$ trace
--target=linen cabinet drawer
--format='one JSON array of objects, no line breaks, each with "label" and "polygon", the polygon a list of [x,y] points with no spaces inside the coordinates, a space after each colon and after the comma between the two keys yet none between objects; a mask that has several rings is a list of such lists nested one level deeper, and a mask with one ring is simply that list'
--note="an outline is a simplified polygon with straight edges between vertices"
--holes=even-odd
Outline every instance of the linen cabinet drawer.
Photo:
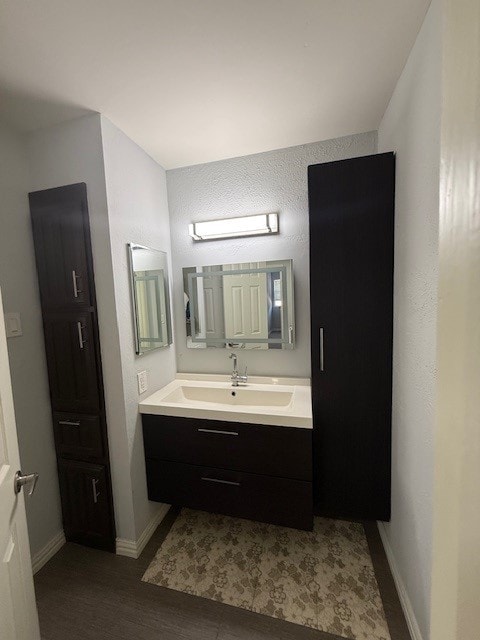
[{"label": "linen cabinet drawer", "polygon": [[62,413],[56,412],[53,414],[54,422],[54,431],[55,443],[58,455],[64,457],[73,457],[80,460],[91,459],[102,459],[104,455],[104,449],[100,419],[99,415],[88,415],[72,413]]},{"label": "linen cabinet drawer", "polygon": [[308,429],[273,426],[151,415],[142,415],[145,453],[146,458],[165,460],[203,466],[310,481],[312,477],[312,431]]},{"label": "linen cabinet drawer", "polygon": [[252,474],[236,471],[157,460],[147,458],[146,462],[148,494],[150,500],[239,517],[285,526],[311,530],[313,525],[312,502],[312,482]]}]

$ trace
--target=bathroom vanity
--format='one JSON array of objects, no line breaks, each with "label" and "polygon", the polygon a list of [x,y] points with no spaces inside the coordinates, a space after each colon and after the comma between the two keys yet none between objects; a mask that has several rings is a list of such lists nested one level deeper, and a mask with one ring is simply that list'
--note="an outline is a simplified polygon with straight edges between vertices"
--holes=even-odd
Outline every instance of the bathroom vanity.
[{"label": "bathroom vanity", "polygon": [[179,378],[140,403],[143,426],[148,492],[151,500],[308,530],[312,528],[312,424],[310,387],[308,380],[250,378],[247,385],[235,387],[222,376],[202,376],[181,374]]}]

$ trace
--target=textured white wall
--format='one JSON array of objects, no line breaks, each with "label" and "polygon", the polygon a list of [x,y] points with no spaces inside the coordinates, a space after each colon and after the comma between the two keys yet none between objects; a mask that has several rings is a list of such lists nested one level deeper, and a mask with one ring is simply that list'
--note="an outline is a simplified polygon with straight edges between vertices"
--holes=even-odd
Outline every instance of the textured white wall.
[{"label": "textured white wall", "polygon": [[170,235],[165,170],[107,119],[102,116],[101,121],[113,269],[115,274],[115,295],[119,334],[128,448],[128,467],[123,470],[131,476],[136,535],[137,539],[159,506],[155,503],[150,503],[147,498],[142,430],[138,407],[137,372],[146,369],[148,373],[149,387],[146,396],[172,381],[176,372],[175,351],[173,345],[152,352],[139,357],[135,354],[134,337],[127,243],[132,242],[167,252],[171,272],[170,254]]},{"label": "textured white wall", "polygon": [[40,477],[34,497],[25,499],[31,550],[32,556],[45,546],[62,528],[62,524],[46,364],[40,303],[28,201],[29,182],[26,150],[23,139],[0,124],[0,223],[2,231],[0,235],[0,285],[2,289],[5,311],[20,311],[24,336],[8,339],[8,345],[21,463],[23,472],[40,472]]},{"label": "textured white wall", "polygon": [[[224,349],[187,349],[184,312],[182,268],[197,265],[292,258],[294,262],[296,323],[296,350],[240,351],[239,367],[248,364],[250,374],[278,375],[310,377],[309,244],[307,176],[307,165],[376,153],[376,132],[370,132],[281,150],[167,171],[168,198],[170,213],[173,271],[173,306],[178,370],[184,372],[229,372],[231,364]],[[274,211],[280,211],[280,236],[222,240],[195,244],[188,235],[188,223],[195,221]]]},{"label": "textured white wall", "polygon": [[389,543],[423,637],[428,639],[431,577],[433,461],[433,438],[436,370],[436,334],[438,243],[441,79],[441,1],[434,0],[380,125],[378,136],[378,151],[396,150],[396,197],[393,406],[392,515],[391,523],[386,526]]},{"label": "textured white wall", "polygon": [[480,444],[480,108],[480,3],[476,0],[445,0],[443,14],[443,89],[441,152],[439,251],[439,293],[437,341],[438,375],[435,440],[435,472],[431,634],[431,640],[469,640],[480,638]]},{"label": "textured white wall", "polygon": [[126,432],[126,423],[120,345],[116,309],[103,159],[100,115],[91,115],[30,134],[28,141],[28,152],[30,168],[30,190],[40,190],[80,182],[86,182],[92,240],[92,244],[105,394],[117,536],[131,540],[135,539],[134,509],[130,474],[126,472],[128,468],[129,450]]}]

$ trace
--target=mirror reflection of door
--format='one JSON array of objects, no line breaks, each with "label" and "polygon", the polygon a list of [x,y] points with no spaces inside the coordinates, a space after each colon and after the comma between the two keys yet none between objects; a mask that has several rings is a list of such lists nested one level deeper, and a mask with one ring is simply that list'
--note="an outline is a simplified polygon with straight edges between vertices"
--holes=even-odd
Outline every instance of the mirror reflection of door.
[{"label": "mirror reflection of door", "polygon": [[204,329],[207,347],[225,347],[218,342],[225,336],[225,326],[223,296],[223,277],[220,275],[208,275],[209,273],[221,270],[222,266],[208,266],[203,268],[204,276],[200,280],[203,284],[204,312]]},{"label": "mirror reflection of door", "polygon": [[142,351],[167,345],[166,338],[167,333],[166,329],[165,298],[165,283],[164,272],[161,270],[135,271],[134,276],[137,305],[138,340]]},{"label": "mirror reflection of door", "polygon": [[183,268],[183,276],[186,331],[188,348],[223,348],[230,346],[246,349],[294,349],[294,307],[293,284],[293,264],[291,260],[266,261],[190,267]]},{"label": "mirror reflection of door", "polygon": [[131,243],[128,245],[130,262],[130,270],[133,298],[135,342],[135,348],[137,355],[162,347],[165,347],[172,343],[168,278],[167,253]]},{"label": "mirror reflection of door", "polygon": [[[223,276],[223,292],[225,320],[225,335],[234,342],[249,339],[261,339],[265,340],[269,337],[268,331],[267,273],[236,273]],[[268,349],[268,343],[252,343],[246,342],[244,349]],[[223,265],[223,271],[232,271],[245,269],[245,265],[239,264]],[[266,262],[252,262],[247,266],[252,269],[258,269],[266,266]]]}]

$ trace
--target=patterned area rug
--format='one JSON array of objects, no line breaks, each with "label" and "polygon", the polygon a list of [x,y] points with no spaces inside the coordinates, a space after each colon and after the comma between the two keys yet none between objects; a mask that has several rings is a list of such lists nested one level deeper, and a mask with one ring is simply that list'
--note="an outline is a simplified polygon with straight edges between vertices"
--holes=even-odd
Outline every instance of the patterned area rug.
[{"label": "patterned area rug", "polygon": [[197,511],[183,509],[141,580],[157,585],[203,597],[355,640],[391,640],[363,528],[360,524],[320,518],[315,518],[314,532],[307,532]]}]

